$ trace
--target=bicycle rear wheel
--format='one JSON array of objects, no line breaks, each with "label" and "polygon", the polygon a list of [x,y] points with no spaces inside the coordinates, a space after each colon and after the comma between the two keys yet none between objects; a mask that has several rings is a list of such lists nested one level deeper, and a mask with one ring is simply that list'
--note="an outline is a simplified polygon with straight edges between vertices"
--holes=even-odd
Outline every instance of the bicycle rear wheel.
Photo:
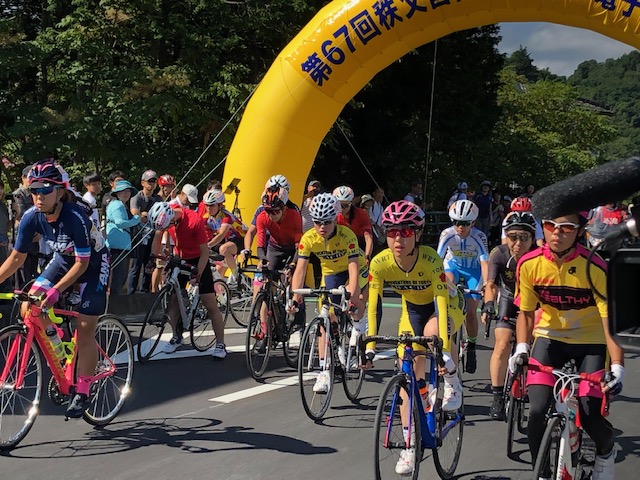
[{"label": "bicycle rear wheel", "polygon": [[231,305],[230,312],[236,323],[240,326],[246,328],[249,322],[251,307],[253,297],[252,280],[244,275],[243,274],[238,280],[238,286],[230,290],[231,294]]},{"label": "bicycle rear wheel", "polygon": [[[272,312],[269,312],[269,300],[266,293],[262,292],[257,295],[252,307],[246,337],[246,360],[247,366],[253,378],[257,380],[262,377],[267,367],[272,345]],[[265,324],[263,325],[261,319],[261,311],[266,312]]]},{"label": "bicycle rear wheel", "polygon": [[[324,366],[320,366],[319,341],[324,330],[324,318],[316,317],[309,324],[304,331],[299,355],[298,370],[298,377],[302,403],[306,414],[313,420],[317,422],[323,417],[330,405],[335,375],[334,354],[328,335],[325,335],[326,342],[323,354]],[[320,375],[326,376],[327,387],[326,392],[315,392],[316,384]]]},{"label": "bicycle rear wheel", "polygon": [[[213,346],[216,340],[216,339],[213,329],[212,320],[208,318],[208,313],[202,302],[201,298],[199,296],[195,309],[190,315],[190,322],[189,327],[190,339],[193,346],[197,351],[204,352]],[[193,292],[193,288],[189,293],[189,300],[192,301]],[[216,285],[214,280],[214,286]]]},{"label": "bicycle rear wheel", "polygon": [[231,309],[231,294],[228,286],[225,280],[222,279],[218,279],[213,281],[214,290],[220,311],[222,315],[223,324],[226,325],[227,320]]},{"label": "bicycle rear wheel", "polygon": [[283,349],[285,361],[290,368],[297,369],[299,353],[303,334],[304,334],[304,324],[297,323],[294,317],[289,315],[286,323],[287,327],[286,341],[284,342]]},{"label": "bicycle rear wheel", "polygon": [[139,361],[143,363],[149,360],[154,353],[162,336],[169,318],[168,313],[173,291],[172,285],[166,285],[161,289],[146,316],[139,335],[137,347],[137,356]]},{"label": "bicycle rear wheel", "polygon": [[[28,434],[38,414],[38,409],[42,389],[43,377],[42,361],[36,344],[32,343],[29,350],[25,352],[25,346],[27,335],[24,326],[13,325],[0,330],[0,374],[7,368],[7,377],[0,385],[0,451],[8,451],[18,445]],[[23,355],[27,355],[23,386],[17,389],[15,387],[21,363],[24,359]],[[11,348],[18,348],[15,358],[8,364]]]},{"label": "bicycle rear wheel", "polygon": [[343,376],[342,377],[345,394],[350,401],[354,404],[358,402],[358,397],[361,390],[364,378],[364,370],[360,368],[360,356],[359,341],[353,346],[350,345],[350,340],[353,328],[351,322],[347,320],[346,328],[342,335],[341,342],[341,346],[343,350],[345,359],[344,365],[342,365]]},{"label": "bicycle rear wheel", "polygon": [[[376,480],[397,479],[399,475],[396,470],[402,455],[406,459],[407,444],[403,430],[401,414],[401,409],[406,408],[410,398],[408,380],[404,374],[397,374],[388,381],[380,397],[376,412],[374,427],[374,474]],[[402,474],[402,478],[410,478],[414,480],[418,478],[420,463],[422,457],[419,403],[415,394],[411,406],[411,424],[408,424],[411,439],[409,444],[413,446],[413,459],[409,454],[409,464],[412,470],[409,474]],[[405,410],[404,415],[409,419],[409,411]]]},{"label": "bicycle rear wheel", "polygon": [[105,314],[99,318],[96,330],[96,341],[98,345],[98,362],[96,368],[96,375],[102,372],[112,370],[115,366],[115,371],[110,375],[95,382],[91,386],[90,405],[83,414],[84,421],[92,425],[99,426],[108,424],[119,414],[130,392],[134,363],[134,354],[132,340],[126,327],[115,315]]},{"label": "bicycle rear wheel", "polygon": [[562,429],[560,417],[553,416],[548,419],[547,423],[533,471],[533,478],[537,479],[540,477],[555,477],[557,471],[560,448],[559,448]]},{"label": "bicycle rear wheel", "polygon": [[[434,465],[441,479],[450,479],[455,473],[460,457],[463,438],[464,424],[464,404],[460,409],[455,411],[447,412],[441,407],[436,413],[437,429],[440,435],[437,448],[433,450]],[[438,385],[439,390],[444,388],[444,378],[439,376]]]}]

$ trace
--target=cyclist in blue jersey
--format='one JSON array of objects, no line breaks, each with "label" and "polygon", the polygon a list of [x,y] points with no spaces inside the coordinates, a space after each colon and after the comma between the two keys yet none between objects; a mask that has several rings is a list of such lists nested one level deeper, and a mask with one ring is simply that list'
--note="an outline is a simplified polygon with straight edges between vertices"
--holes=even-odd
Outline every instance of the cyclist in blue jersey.
[{"label": "cyclist in blue jersey", "polygon": [[[91,383],[98,359],[95,338],[97,319],[106,310],[107,289],[110,271],[108,251],[101,236],[83,209],[74,202],[74,195],[69,191],[60,166],[49,159],[34,165],[28,176],[29,188],[34,204],[22,217],[14,249],[0,268],[0,283],[10,276],[24,263],[31,241],[36,233],[41,235],[53,252],[53,257],[36,279],[30,290],[31,294],[42,295],[42,307],[53,307],[62,293],[77,282],[80,286],[81,299],[76,327],[78,355],[76,392],[68,406],[66,414],[68,418],[80,418],[88,406]],[[43,315],[41,319],[44,328],[50,325],[49,316]]]},{"label": "cyclist in blue jersey", "polygon": [[[440,236],[437,252],[444,260],[445,273],[450,280],[456,284],[462,281],[470,290],[480,290],[488,278],[488,242],[485,234],[473,226],[479,214],[478,207],[471,200],[458,200],[451,205],[448,212],[454,226],[444,229]],[[468,336],[468,344],[465,369],[470,373],[475,373],[477,363],[475,350],[478,330],[478,324],[477,311],[480,295],[474,294],[464,295],[467,300],[467,308],[465,324]]]}]

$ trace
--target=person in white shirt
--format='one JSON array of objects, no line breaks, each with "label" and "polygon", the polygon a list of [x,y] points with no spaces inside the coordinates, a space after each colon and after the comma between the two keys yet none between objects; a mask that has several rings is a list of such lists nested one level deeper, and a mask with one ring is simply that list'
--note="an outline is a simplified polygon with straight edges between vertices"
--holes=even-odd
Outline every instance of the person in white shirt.
[{"label": "person in white shirt", "polygon": [[194,185],[190,184],[185,184],[182,189],[180,193],[174,199],[169,202],[170,205],[177,205],[183,208],[192,209],[192,210],[196,208],[198,203],[198,190]]},{"label": "person in white shirt", "polygon": [[99,215],[97,204],[97,197],[100,193],[102,189],[102,183],[100,177],[97,172],[89,172],[83,179],[83,184],[86,191],[82,197],[91,208],[91,214],[90,218],[96,227],[99,228],[100,224]]}]

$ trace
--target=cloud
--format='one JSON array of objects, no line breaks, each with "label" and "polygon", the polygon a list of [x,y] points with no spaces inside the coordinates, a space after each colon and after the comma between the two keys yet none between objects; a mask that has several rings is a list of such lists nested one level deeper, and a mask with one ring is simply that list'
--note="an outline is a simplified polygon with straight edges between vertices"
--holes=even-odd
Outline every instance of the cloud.
[{"label": "cloud", "polygon": [[617,58],[624,54],[634,50],[634,48],[605,36],[588,30],[547,23],[500,23],[502,39],[499,45],[499,51],[510,54],[521,46],[526,47],[536,65],[540,68],[548,68],[554,74],[568,76],[572,74],[578,65],[584,61],[593,59],[600,62],[610,58]]}]

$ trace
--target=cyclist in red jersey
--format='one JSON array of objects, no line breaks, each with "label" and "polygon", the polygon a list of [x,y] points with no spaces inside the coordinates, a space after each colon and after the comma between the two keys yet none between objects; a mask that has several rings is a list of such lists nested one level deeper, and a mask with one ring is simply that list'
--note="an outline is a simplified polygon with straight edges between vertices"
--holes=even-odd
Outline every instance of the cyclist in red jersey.
[{"label": "cyclist in red jersey", "polygon": [[[209,257],[209,250],[204,222],[195,211],[163,202],[157,202],[150,210],[148,216],[151,225],[156,231],[152,244],[152,252],[155,256],[160,252],[162,235],[167,230],[175,245],[174,250],[181,258],[191,265],[197,267],[197,275],[189,280],[193,284],[198,282],[200,297],[210,319],[216,336],[216,342],[212,356],[217,359],[222,359],[226,357],[226,350],[224,342],[224,324],[217,302],[213,284],[213,279]],[[177,321],[179,316],[177,302],[172,299],[169,315],[169,321],[174,333],[173,337],[164,349],[165,353],[172,353],[180,346],[182,339],[182,322]],[[180,282],[182,288],[186,287],[187,279],[181,277]]]},{"label": "cyclist in red jersey", "polygon": [[333,195],[340,201],[341,206],[341,210],[336,220],[336,224],[347,226],[356,234],[360,248],[364,251],[367,264],[369,263],[372,257],[374,244],[372,234],[371,222],[368,214],[366,210],[353,206],[352,203],[354,196],[353,190],[347,186],[340,186],[333,191]]}]

